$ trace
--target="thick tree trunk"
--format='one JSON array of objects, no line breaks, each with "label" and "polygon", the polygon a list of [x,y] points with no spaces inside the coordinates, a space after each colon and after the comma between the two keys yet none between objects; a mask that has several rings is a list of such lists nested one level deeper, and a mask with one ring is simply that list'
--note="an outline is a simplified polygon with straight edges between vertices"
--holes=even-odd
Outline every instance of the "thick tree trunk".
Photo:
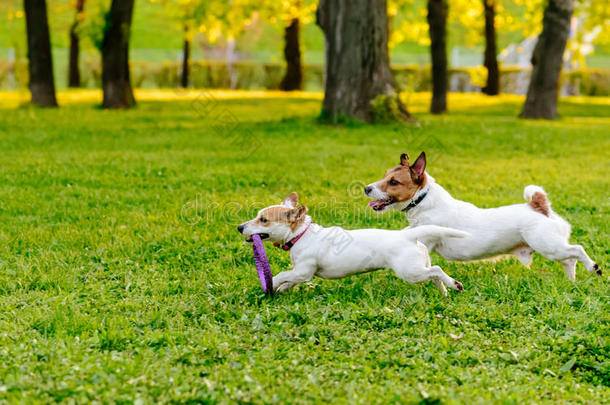
[{"label": "thick tree trunk", "polygon": [[495,0],[483,0],[485,19],[485,37],[486,43],[484,61],[484,65],[487,70],[487,81],[486,86],[482,89],[485,94],[490,95],[498,95],[500,91],[500,76],[497,58],[495,22]]},{"label": "thick tree trunk", "polygon": [[85,0],[76,0],[76,14],[74,21],[70,27],[70,58],[68,62],[68,87],[80,87],[80,70],[78,67],[78,62],[80,50],[80,41],[76,32],[81,15],[85,7]]},{"label": "thick tree trunk", "polygon": [[57,107],[54,81],[52,60],[46,2],[45,0],[24,0],[24,7],[26,22],[29,68],[29,86],[31,94],[31,103],[45,107]]},{"label": "thick tree trunk", "polygon": [[68,87],[80,87],[81,83],[79,65],[79,53],[80,49],[79,38],[76,32],[81,15],[84,9],[85,0],[77,0],[76,5],[76,15],[74,21],[71,26],[69,35],[70,37],[69,66],[69,70]]},{"label": "thick tree trunk", "polygon": [[300,23],[298,18],[293,18],[291,22],[285,29],[284,37],[285,39],[284,53],[286,64],[286,72],[280,85],[281,90],[287,91],[302,90],[302,73],[301,56],[299,40]]},{"label": "thick tree trunk", "polygon": [[432,79],[433,86],[431,107],[430,109],[431,113],[437,114],[447,111],[447,105],[446,99],[447,89],[447,65],[446,42],[446,23],[448,10],[448,6],[446,0],[428,0],[428,13],[427,17],[429,26],[429,31],[431,43]]},{"label": "thick tree trunk", "polygon": [[533,68],[525,104],[521,114],[521,118],[536,118],[553,119],[557,117],[557,108],[559,81],[561,69],[563,64],[563,56],[570,30],[570,22],[574,7],[573,0],[549,0],[543,19],[543,30],[539,37],[532,56],[532,62]]},{"label": "thick tree trunk", "polygon": [[[371,122],[379,111],[373,111],[372,101],[379,105],[390,107],[392,119],[410,120],[410,116],[398,97],[398,93],[389,67],[387,9],[386,0],[320,0],[317,11],[317,23],[324,32],[326,47],[326,74],[325,95],[322,111],[322,118],[334,123],[345,117]],[[384,103],[377,103],[379,95],[383,98]]]},{"label": "thick tree trunk", "polygon": [[189,80],[189,74],[190,52],[190,40],[188,32],[188,27],[186,24],[184,27],[184,36],[182,65],[181,80],[181,88],[188,88]]},{"label": "thick tree trunk", "polygon": [[134,4],[134,0],[112,0],[111,7],[107,19],[107,25],[102,44],[102,64],[103,108],[129,108],[135,105],[135,101],[130,80],[130,73],[128,56],[129,52],[129,43],[130,29]]}]

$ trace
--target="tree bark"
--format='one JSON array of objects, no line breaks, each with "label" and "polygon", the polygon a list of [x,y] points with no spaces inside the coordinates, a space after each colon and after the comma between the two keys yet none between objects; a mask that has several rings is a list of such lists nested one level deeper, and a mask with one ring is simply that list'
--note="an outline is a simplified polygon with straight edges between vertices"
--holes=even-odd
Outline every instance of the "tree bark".
[{"label": "tree bark", "polygon": [[411,120],[406,108],[399,99],[395,83],[390,70],[388,52],[388,40],[387,5],[386,0],[320,0],[317,10],[317,23],[324,32],[326,48],[325,83],[325,96],[322,109],[322,119],[335,123],[345,117],[366,121],[372,121],[375,115],[373,110],[372,101],[377,101],[379,96],[383,96],[386,105],[392,106],[392,119]]},{"label": "tree bark", "polygon": [[129,108],[136,105],[130,80],[129,57],[129,36],[134,4],[134,0],[113,0],[107,18],[107,25],[102,44],[102,64],[103,108]]},{"label": "tree bark", "polygon": [[69,70],[68,87],[80,87],[81,83],[79,65],[79,55],[80,49],[79,38],[76,32],[81,15],[84,9],[85,0],[77,0],[76,5],[76,16],[70,28],[70,34],[69,32],[70,40],[69,63]]},{"label": "tree bark", "polygon": [[573,0],[549,0],[543,19],[543,29],[540,35],[532,56],[532,62],[533,68],[525,104],[521,114],[521,118],[536,118],[553,119],[558,116],[557,107],[560,72],[563,64],[563,56],[570,30],[570,22],[574,7]]},{"label": "tree bark", "polygon": [[280,89],[284,91],[302,90],[302,75],[301,54],[299,40],[300,23],[298,18],[293,18],[291,22],[285,29],[284,37],[285,39],[284,53],[286,64],[286,71],[284,76],[280,85]]},{"label": "tree bark", "polygon": [[184,29],[183,58],[181,77],[181,88],[188,88],[189,80],[189,74],[190,52],[190,40],[188,31],[188,27],[185,23]]},{"label": "tree bark", "polygon": [[47,18],[47,13],[46,0],[24,0],[24,8],[26,19],[26,25],[28,49],[29,71],[29,86],[31,94],[31,102],[36,105],[44,107],[57,107],[53,71],[49,29]]},{"label": "tree bark", "polygon": [[432,95],[432,99],[430,111],[434,114],[439,114],[447,110],[446,93],[447,95],[447,65],[446,42],[446,23],[448,10],[448,6],[446,0],[428,0],[428,13],[427,18],[429,26],[429,31],[431,43],[432,79],[433,88]]},{"label": "tree bark", "polygon": [[496,40],[495,21],[495,0],[483,0],[485,19],[485,35],[486,43],[484,59],[484,65],[487,70],[487,79],[486,86],[481,90],[488,95],[498,95],[500,92],[500,75],[497,58]]}]

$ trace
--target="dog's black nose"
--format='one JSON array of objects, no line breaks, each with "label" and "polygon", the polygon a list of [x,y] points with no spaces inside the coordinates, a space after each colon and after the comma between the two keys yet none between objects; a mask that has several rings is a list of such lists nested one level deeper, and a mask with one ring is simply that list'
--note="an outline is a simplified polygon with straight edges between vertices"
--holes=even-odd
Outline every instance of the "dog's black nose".
[{"label": "dog's black nose", "polygon": [[366,186],[364,189],[365,195],[367,195],[372,191],[372,187],[370,186]]},{"label": "dog's black nose", "polygon": [[243,234],[244,226],[245,225],[239,225],[237,228],[239,232]]}]

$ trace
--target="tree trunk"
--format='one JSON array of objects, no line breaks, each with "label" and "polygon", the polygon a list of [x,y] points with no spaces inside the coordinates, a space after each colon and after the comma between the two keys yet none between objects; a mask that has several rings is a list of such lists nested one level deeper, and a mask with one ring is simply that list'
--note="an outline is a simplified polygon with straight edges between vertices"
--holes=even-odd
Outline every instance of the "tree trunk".
[{"label": "tree trunk", "polygon": [[113,0],[107,18],[107,25],[102,44],[102,64],[103,108],[129,108],[136,105],[130,80],[129,58],[128,60],[130,29],[134,4],[134,0]]},{"label": "tree trunk", "polygon": [[68,87],[80,87],[81,83],[79,67],[79,53],[80,49],[79,42],[79,38],[76,32],[81,15],[84,9],[85,0],[77,0],[76,5],[76,16],[70,28],[70,34],[69,69]]},{"label": "tree trunk", "polygon": [[181,79],[181,88],[188,88],[189,80],[189,74],[190,52],[190,40],[188,31],[188,27],[185,23],[184,30],[184,36],[183,51]]},{"label": "tree trunk", "polygon": [[320,0],[317,11],[317,23],[325,33],[326,59],[325,70],[326,74],[325,95],[322,111],[322,118],[334,123],[346,117],[366,121],[372,121],[378,112],[373,109],[372,100],[376,102],[382,99],[392,119],[411,120],[410,116],[399,98],[389,66],[387,8],[386,0]]},{"label": "tree trunk", "polygon": [[46,0],[24,0],[24,7],[26,22],[29,68],[29,86],[31,94],[31,102],[42,107],[57,107],[53,71],[49,29],[47,18]]},{"label": "tree trunk", "polygon": [[498,95],[500,92],[500,76],[497,58],[495,22],[495,0],[483,0],[485,19],[485,35],[486,43],[484,61],[484,65],[487,70],[487,81],[486,86],[481,90],[488,95]]},{"label": "tree trunk", "polygon": [[543,30],[539,37],[532,56],[532,62],[533,68],[525,104],[521,114],[521,118],[536,118],[553,119],[557,117],[557,108],[559,81],[561,69],[563,64],[563,56],[570,30],[570,22],[574,6],[572,0],[549,0],[543,19]]},{"label": "tree trunk", "polygon": [[432,79],[433,86],[431,107],[430,111],[434,114],[439,114],[447,110],[446,96],[447,90],[447,65],[446,42],[446,23],[448,10],[448,6],[445,0],[428,0],[428,13],[427,18],[429,26],[429,31],[431,43]]},{"label": "tree trunk", "polygon": [[287,91],[302,90],[302,73],[301,56],[299,40],[300,23],[298,18],[294,18],[289,25],[285,28],[285,32],[284,36],[285,40],[284,54],[286,63],[286,73],[280,85],[281,90]]}]

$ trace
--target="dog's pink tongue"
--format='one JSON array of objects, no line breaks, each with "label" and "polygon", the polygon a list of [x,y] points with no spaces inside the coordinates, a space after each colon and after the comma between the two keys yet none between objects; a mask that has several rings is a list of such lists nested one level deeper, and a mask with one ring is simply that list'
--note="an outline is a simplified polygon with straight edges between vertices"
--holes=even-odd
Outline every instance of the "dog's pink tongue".
[{"label": "dog's pink tongue", "polygon": [[377,200],[373,200],[368,202],[368,206],[371,207],[375,206],[376,202],[377,202]]}]

